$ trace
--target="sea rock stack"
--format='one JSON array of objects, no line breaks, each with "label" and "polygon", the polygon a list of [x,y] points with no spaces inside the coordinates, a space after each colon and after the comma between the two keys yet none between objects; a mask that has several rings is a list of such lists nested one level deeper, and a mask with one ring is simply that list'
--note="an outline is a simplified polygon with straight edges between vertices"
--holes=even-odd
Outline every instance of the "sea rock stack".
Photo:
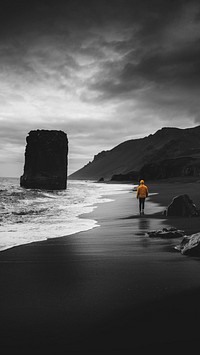
[{"label": "sea rock stack", "polygon": [[52,190],[59,190],[66,189],[67,185],[67,172],[68,140],[65,132],[56,130],[32,130],[26,138],[27,146],[26,144],[25,156],[24,173],[20,179],[20,186],[26,188]]}]

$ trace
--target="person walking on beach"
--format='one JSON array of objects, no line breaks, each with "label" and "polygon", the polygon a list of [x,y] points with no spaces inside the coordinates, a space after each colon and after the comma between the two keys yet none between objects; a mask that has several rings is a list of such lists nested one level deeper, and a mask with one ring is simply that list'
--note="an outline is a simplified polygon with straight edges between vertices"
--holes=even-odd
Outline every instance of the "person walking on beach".
[{"label": "person walking on beach", "polygon": [[139,210],[140,214],[144,215],[145,200],[147,196],[148,198],[148,187],[144,184],[144,180],[140,180],[140,184],[137,189],[137,199],[139,199]]}]

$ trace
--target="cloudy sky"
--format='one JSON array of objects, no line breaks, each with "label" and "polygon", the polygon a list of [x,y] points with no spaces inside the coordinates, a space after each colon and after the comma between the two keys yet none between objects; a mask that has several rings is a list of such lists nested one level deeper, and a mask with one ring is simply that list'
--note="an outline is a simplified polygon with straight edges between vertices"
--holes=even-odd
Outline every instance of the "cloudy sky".
[{"label": "cloudy sky", "polygon": [[145,136],[165,126],[192,127],[200,124],[200,1],[140,0],[55,0],[1,0],[0,25],[0,176],[19,176],[23,173],[25,138],[31,129],[61,129],[67,133],[69,141],[69,174],[75,171],[84,165],[102,150],[107,150],[126,140]]}]

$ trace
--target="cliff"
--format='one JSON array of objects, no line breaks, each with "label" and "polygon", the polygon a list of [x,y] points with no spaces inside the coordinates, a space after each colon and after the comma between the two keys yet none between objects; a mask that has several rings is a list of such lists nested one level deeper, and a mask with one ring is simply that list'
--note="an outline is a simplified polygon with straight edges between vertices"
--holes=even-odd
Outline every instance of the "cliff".
[{"label": "cliff", "polygon": [[155,133],[143,138],[126,141],[108,151],[104,151],[95,156],[93,161],[69,176],[70,179],[85,179],[98,180],[102,178],[109,180],[130,180],[140,178],[144,174],[146,178],[156,179],[157,178],[164,178],[176,176],[198,176],[200,173],[200,126],[184,129],[165,127],[159,130]]},{"label": "cliff", "polygon": [[34,130],[29,132],[29,134],[26,138],[27,146],[26,144],[25,157],[24,172],[20,179],[20,186],[27,188],[37,189],[41,189],[56,190],[66,189],[67,183],[67,165],[68,145],[68,141],[67,136],[64,132],[60,131],[52,130]]}]

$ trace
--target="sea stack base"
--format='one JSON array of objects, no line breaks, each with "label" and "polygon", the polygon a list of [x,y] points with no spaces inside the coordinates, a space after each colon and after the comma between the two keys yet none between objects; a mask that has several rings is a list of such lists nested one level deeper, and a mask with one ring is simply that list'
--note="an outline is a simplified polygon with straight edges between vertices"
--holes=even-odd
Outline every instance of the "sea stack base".
[{"label": "sea stack base", "polygon": [[30,132],[26,139],[27,144],[26,146],[25,157],[24,174],[20,178],[20,186],[26,188],[35,189],[58,190],[66,189],[67,185],[67,166],[68,144],[67,134],[61,131],[51,130],[35,130]]}]

